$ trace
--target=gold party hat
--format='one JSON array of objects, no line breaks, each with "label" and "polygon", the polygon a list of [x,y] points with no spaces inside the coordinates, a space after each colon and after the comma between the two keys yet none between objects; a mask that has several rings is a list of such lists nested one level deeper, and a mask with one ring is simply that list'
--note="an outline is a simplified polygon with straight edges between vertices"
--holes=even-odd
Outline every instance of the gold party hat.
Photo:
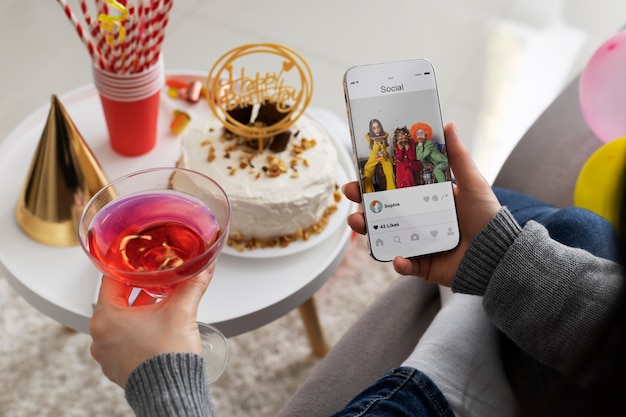
[{"label": "gold party hat", "polygon": [[98,162],[74,124],[56,95],[53,94],[51,107],[45,127],[31,163],[30,169],[15,209],[16,220],[25,233],[35,240],[51,246],[72,246],[79,244],[77,235],[78,223],[82,209],[93,195],[109,182]]}]

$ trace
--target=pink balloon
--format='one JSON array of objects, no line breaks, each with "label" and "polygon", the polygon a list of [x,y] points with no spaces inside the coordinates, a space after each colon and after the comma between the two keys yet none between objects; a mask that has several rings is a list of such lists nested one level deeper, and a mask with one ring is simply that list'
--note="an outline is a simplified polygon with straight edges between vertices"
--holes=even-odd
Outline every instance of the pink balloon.
[{"label": "pink balloon", "polygon": [[581,75],[579,89],[579,97],[583,115],[587,123],[596,136],[605,143],[621,137],[626,136],[626,30],[619,33],[608,40],[594,53]]}]

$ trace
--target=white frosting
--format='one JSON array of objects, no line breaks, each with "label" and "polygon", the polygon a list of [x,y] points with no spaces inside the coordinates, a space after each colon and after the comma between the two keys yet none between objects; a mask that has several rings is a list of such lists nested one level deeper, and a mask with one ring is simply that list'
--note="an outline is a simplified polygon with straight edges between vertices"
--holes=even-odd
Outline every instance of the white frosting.
[{"label": "white frosting", "polygon": [[[231,235],[238,235],[245,239],[255,238],[268,239],[292,235],[313,225],[321,219],[326,209],[334,203],[338,161],[335,147],[327,133],[318,123],[304,115],[289,129],[294,132],[285,151],[277,153],[267,150],[250,158],[250,150],[245,151],[245,145],[234,147],[238,139],[227,140],[223,137],[224,128],[218,119],[191,121],[182,138],[182,150],[179,165],[205,174],[222,186],[228,195],[232,205]],[[272,157],[281,162],[287,171],[273,178],[262,168],[271,166],[267,159]],[[309,142],[314,140],[315,144],[298,154],[293,152],[303,139]],[[215,148],[215,157],[209,162],[208,157],[211,146]],[[244,168],[240,166],[240,160],[251,161]]]}]

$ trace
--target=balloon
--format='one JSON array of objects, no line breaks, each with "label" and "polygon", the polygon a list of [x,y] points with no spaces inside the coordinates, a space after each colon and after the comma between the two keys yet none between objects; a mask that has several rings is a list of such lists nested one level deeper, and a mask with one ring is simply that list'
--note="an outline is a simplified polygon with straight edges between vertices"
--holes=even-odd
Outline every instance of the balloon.
[{"label": "balloon", "polygon": [[626,136],[605,144],[592,154],[582,167],[576,182],[574,193],[574,205],[590,210],[610,221],[614,226],[618,227],[618,217],[620,209],[620,203],[623,184],[622,180],[626,166]]},{"label": "balloon", "polygon": [[606,143],[616,138],[626,135],[626,29],[608,40],[596,51],[587,64],[580,77],[579,92],[579,98],[584,118],[591,129],[599,139]]}]

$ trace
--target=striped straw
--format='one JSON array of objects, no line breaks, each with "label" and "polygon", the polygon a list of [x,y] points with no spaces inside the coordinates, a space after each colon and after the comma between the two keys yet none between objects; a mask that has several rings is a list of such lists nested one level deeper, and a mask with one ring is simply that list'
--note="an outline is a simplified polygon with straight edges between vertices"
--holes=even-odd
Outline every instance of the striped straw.
[{"label": "striped straw", "polygon": [[128,73],[133,71],[138,35],[138,19],[135,13],[134,5],[129,6],[129,14],[127,19],[124,23],[126,30],[126,36],[121,48],[121,61],[117,70],[117,72],[124,73]]},{"label": "striped straw", "polygon": [[85,33],[82,26],[69,6],[65,0],[56,0],[63,9],[66,15],[71,22],[75,26],[76,31],[83,43],[86,47],[93,61],[95,62],[97,61],[100,68],[105,69],[107,68],[107,64],[98,51],[89,37]]},{"label": "striped straw", "polygon": [[156,63],[159,57],[162,43],[165,36],[165,28],[168,22],[169,12],[173,4],[171,0],[159,0],[160,4],[157,9],[151,20],[151,33],[147,40],[146,51],[146,57],[145,68],[152,66]]},{"label": "striped straw", "polygon": [[145,48],[146,39],[150,36],[151,30],[151,25],[152,9],[151,2],[152,1],[148,0],[147,4],[144,4],[142,8],[142,14],[140,18],[140,39],[138,44],[137,53],[137,71],[142,71],[144,67],[146,61]]},{"label": "striped straw", "polygon": [[89,12],[89,8],[86,0],[81,0],[80,3],[80,5],[81,11],[84,17],[88,24],[92,21],[91,16]]},{"label": "striped straw", "polygon": [[89,28],[91,37],[96,49],[100,54],[103,60],[107,63],[107,51],[105,50],[106,44],[106,39],[103,32],[100,29],[98,22],[94,20],[89,12],[89,8],[86,0],[81,0],[80,5],[84,20],[88,28]]},{"label": "striped straw", "polygon": [[161,47],[165,37],[165,30],[169,21],[169,13],[173,6],[173,0],[164,0],[162,11],[162,17],[160,20],[160,25],[158,31],[158,38],[156,44],[156,56],[151,64],[155,64],[159,57],[161,51]]},{"label": "striped straw", "polygon": [[108,14],[108,5],[107,5],[105,0],[95,0],[96,7],[98,14]]},{"label": "striped straw", "polygon": [[84,27],[65,0],[57,0],[87,49],[92,59],[100,68],[115,72],[130,73],[142,71],[155,64],[160,56],[161,48],[165,35],[165,29],[169,20],[169,13],[173,5],[173,0],[137,0],[136,5],[127,0],[94,0],[96,14],[90,15],[88,0],[79,0],[80,8],[85,23]]}]

